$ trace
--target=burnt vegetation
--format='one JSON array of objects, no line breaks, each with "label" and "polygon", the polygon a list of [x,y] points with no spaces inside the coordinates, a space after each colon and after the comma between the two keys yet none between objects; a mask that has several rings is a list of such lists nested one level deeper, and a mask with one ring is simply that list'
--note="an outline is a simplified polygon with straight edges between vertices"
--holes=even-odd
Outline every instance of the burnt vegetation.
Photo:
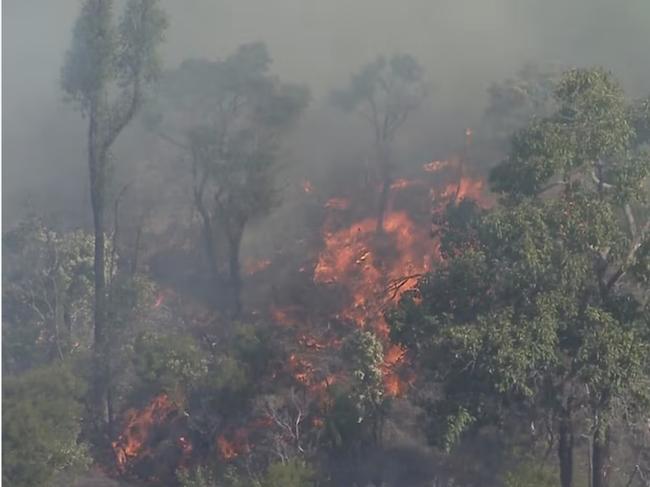
[{"label": "burnt vegetation", "polygon": [[[245,43],[224,56],[186,59],[174,66],[163,65],[159,55],[173,23],[158,0],[83,0],[61,71],[61,92],[83,120],[89,222],[35,207],[3,230],[3,479],[9,486],[108,485],[203,487],[413,486],[650,487],[650,99],[627,96],[615,74],[601,67],[529,64],[486,89],[483,116],[433,157],[414,159],[408,132],[436,93],[435,75],[411,54],[386,54],[370,60],[318,101],[307,86],[277,74],[269,48],[262,42]],[[358,149],[367,156],[320,168],[293,155],[308,110],[322,110],[344,123],[358,123]],[[134,155],[114,149],[129,132],[139,139]]]}]

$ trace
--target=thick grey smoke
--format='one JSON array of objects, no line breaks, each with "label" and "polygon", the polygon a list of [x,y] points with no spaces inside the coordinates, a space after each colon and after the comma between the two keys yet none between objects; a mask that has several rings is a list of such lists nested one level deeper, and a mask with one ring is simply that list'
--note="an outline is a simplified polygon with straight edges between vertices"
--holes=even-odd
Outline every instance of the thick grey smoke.
[{"label": "thick grey smoke", "polygon": [[[164,52],[166,66],[173,67],[186,57],[223,57],[245,41],[266,40],[274,60],[273,70],[287,80],[308,83],[315,98],[302,128],[296,133],[297,157],[330,161],[338,157],[336,152],[325,154],[330,148],[355,139],[327,120],[339,115],[323,109],[325,94],[346,80],[351,72],[380,53],[408,52],[416,56],[427,69],[433,88],[429,105],[412,120],[400,144],[412,148],[411,157],[424,157],[457,142],[452,140],[464,126],[474,124],[485,105],[485,91],[489,83],[509,76],[527,61],[585,65],[600,64],[615,71],[632,93],[650,92],[650,64],[646,55],[650,40],[650,2],[644,0],[452,0],[274,0],[164,0],[171,21]],[[25,208],[26,201],[52,209],[76,209],[83,215],[87,188],[84,155],[84,129],[78,115],[62,102],[59,80],[60,68],[81,0],[7,0],[3,2],[4,196],[6,224]],[[116,149],[123,164],[146,151],[130,138]]]}]

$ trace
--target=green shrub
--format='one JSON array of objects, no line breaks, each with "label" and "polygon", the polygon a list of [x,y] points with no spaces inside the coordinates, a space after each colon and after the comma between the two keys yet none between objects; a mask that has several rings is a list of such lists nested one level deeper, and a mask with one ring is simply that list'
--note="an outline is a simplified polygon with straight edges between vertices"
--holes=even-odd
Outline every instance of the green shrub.
[{"label": "green shrub", "polygon": [[196,342],[190,335],[179,335],[159,336],[151,334],[143,334],[136,339],[134,357],[136,374],[146,383],[159,391],[176,392],[179,387],[188,388],[195,384],[204,377],[207,371],[207,363]]},{"label": "green shrub", "polygon": [[85,446],[78,443],[82,407],[81,398],[85,390],[84,384],[72,374],[68,367],[57,365],[32,370],[18,377],[5,378],[3,385],[2,412],[3,444],[3,482],[14,487],[31,487],[37,485],[47,485],[55,473],[83,468],[88,465],[89,459]]},{"label": "green shrub", "polygon": [[520,464],[506,473],[504,481],[504,487],[556,487],[558,484],[558,479],[555,471],[551,468],[539,462],[528,460]]},{"label": "green shrub", "polygon": [[261,482],[262,487],[312,487],[314,484],[315,471],[306,463],[296,459],[283,463],[279,462],[271,464],[268,468],[266,473]]}]

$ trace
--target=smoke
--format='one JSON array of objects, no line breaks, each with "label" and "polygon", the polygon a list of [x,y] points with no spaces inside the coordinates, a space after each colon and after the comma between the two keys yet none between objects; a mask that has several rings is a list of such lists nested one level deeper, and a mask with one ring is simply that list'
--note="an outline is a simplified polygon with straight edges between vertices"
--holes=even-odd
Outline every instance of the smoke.
[{"label": "smoke", "polygon": [[[163,0],[171,21],[164,50],[164,64],[171,68],[187,57],[222,58],[242,43],[259,40],[267,42],[274,61],[273,70],[284,79],[309,84],[315,99],[297,132],[292,137],[290,156],[300,165],[334,169],[337,161],[363,158],[362,144],[368,128],[327,107],[326,94],[346,81],[352,71],[381,53],[407,52],[417,57],[426,69],[432,86],[429,102],[408,123],[398,142],[403,159],[415,163],[441,157],[462,143],[462,128],[476,124],[485,105],[486,89],[491,82],[511,76],[525,61],[604,66],[613,70],[634,95],[650,90],[650,65],[647,61],[647,47],[650,42],[650,4],[645,0],[614,2],[610,0],[429,0],[355,0],[306,1],[302,0]],[[59,84],[59,71],[81,0],[6,0],[3,5],[4,192],[5,226],[26,210],[26,202],[87,221],[87,181],[83,121],[63,102]],[[136,158],[151,157],[151,140],[130,129],[115,149],[119,164],[128,167]]]}]

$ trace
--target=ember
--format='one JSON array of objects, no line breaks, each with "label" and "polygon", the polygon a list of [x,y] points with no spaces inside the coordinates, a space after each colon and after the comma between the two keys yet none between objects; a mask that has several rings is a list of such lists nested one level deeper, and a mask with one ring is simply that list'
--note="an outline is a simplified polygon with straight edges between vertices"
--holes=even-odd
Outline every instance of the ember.
[{"label": "ember", "polygon": [[235,458],[239,455],[235,448],[233,444],[226,439],[222,434],[217,439],[217,446],[220,455],[222,459],[226,461],[231,460]]}]

